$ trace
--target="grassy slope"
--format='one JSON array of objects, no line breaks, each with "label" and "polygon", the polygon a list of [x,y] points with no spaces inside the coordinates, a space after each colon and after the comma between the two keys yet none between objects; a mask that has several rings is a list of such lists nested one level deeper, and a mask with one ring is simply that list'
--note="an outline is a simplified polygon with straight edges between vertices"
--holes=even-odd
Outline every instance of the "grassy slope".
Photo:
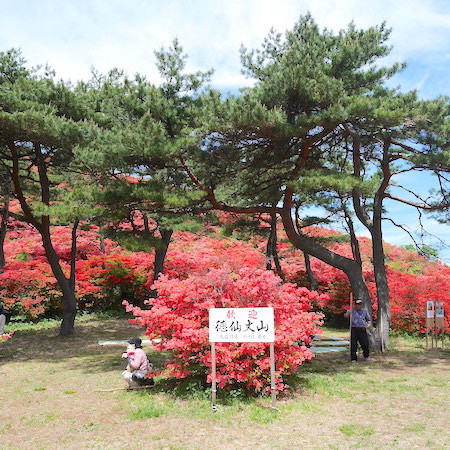
[{"label": "grassy slope", "polygon": [[[349,365],[347,355],[322,356],[302,368],[297,377],[298,390],[278,401],[279,412],[263,407],[268,405],[267,399],[233,400],[223,392],[219,392],[219,402],[223,405],[216,414],[211,411],[207,393],[197,393],[197,398],[181,398],[163,390],[96,392],[102,388],[122,387],[121,372],[124,364],[120,357],[123,348],[115,346],[99,346],[96,341],[106,339],[125,339],[133,335],[143,335],[143,330],[120,319],[95,319],[91,317],[78,320],[76,337],[62,339],[55,337],[59,325],[55,323],[16,332],[14,338],[0,345],[0,448],[103,448],[250,448],[256,445],[260,448],[446,448],[450,439],[450,412],[448,407],[450,396],[450,352],[446,350],[425,351],[420,340],[394,338],[394,350],[386,355],[375,355],[373,363]],[[153,362],[160,363],[164,356],[148,351]]]}]

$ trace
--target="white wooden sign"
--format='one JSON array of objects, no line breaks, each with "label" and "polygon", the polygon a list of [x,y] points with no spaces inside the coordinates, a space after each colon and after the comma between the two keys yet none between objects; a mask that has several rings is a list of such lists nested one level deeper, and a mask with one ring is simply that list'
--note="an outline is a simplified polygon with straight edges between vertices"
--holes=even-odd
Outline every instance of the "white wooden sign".
[{"label": "white wooden sign", "polygon": [[433,301],[427,301],[426,304],[426,318],[430,319],[435,317],[435,310],[434,306],[435,306]]},{"label": "white wooden sign", "polygon": [[444,316],[444,306],[443,302],[437,301],[435,304],[435,317],[438,318],[443,318]]},{"label": "white wooden sign", "polygon": [[258,307],[254,308],[209,308],[209,342],[274,342],[275,338],[274,319],[274,312],[272,307]]},{"label": "white wooden sign", "polygon": [[445,314],[444,311],[444,306],[443,302],[439,301],[436,301],[435,306],[435,324],[436,328],[441,330],[442,336],[444,336],[445,322],[444,318]]}]

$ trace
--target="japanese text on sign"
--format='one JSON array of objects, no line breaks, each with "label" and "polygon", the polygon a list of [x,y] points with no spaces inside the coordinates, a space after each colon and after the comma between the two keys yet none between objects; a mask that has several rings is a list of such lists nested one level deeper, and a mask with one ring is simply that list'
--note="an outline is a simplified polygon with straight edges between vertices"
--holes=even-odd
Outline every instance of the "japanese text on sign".
[{"label": "japanese text on sign", "polygon": [[274,313],[272,307],[258,308],[213,308],[209,309],[209,342],[274,342],[275,333],[274,332]]}]

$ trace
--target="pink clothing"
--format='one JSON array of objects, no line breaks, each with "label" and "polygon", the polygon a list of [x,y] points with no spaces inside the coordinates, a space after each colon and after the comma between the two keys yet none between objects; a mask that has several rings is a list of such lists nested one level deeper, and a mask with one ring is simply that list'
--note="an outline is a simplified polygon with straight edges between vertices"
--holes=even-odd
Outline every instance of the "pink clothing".
[{"label": "pink clothing", "polygon": [[139,370],[145,372],[149,372],[149,362],[145,353],[141,348],[136,348],[133,352],[129,352],[127,355],[129,365],[132,370]]}]

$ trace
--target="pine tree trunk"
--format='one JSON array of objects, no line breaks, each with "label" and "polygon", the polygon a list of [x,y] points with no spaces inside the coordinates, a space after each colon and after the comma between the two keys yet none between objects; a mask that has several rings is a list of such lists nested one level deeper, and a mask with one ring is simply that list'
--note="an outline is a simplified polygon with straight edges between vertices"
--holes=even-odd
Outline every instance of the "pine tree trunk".
[{"label": "pine tree trunk", "polygon": [[53,273],[57,281],[62,293],[63,315],[60,330],[60,336],[66,336],[74,333],[74,325],[77,312],[77,304],[75,291],[69,278],[66,277],[61,267],[59,258],[52,244],[49,227],[43,227],[41,230],[41,235],[46,256]]},{"label": "pine tree trunk", "polygon": [[100,251],[103,255],[104,254],[106,253],[106,249],[105,240],[104,238],[100,236],[99,238],[100,242]]},{"label": "pine tree trunk", "polygon": [[[278,252],[276,248],[275,247],[273,254],[273,258],[277,274],[284,282],[285,280],[285,275],[281,265]],[[275,245],[276,247],[276,242]]]},{"label": "pine tree trunk", "polygon": [[318,283],[313,271],[311,265],[310,255],[308,253],[304,252],[303,252],[305,264],[305,267],[307,275],[308,280],[310,284],[310,290],[315,291],[316,291],[318,287]]},{"label": "pine tree trunk", "polygon": [[160,230],[161,236],[161,246],[159,246],[155,249],[154,268],[154,281],[158,278],[159,274],[164,273],[164,267],[165,259],[167,254],[168,248],[170,244],[173,231],[172,229],[164,229]]},{"label": "pine tree trunk", "polygon": [[7,199],[4,204],[1,211],[0,234],[0,271],[1,273],[6,263],[4,249],[4,244],[6,236],[7,230],[7,226],[9,215],[9,200]]},{"label": "pine tree trunk", "polygon": [[271,227],[269,237],[267,242],[266,251],[266,270],[272,270],[272,259],[275,266],[276,273],[284,282],[285,278],[285,275],[282,269],[277,249],[277,228],[276,230],[277,223],[277,219],[276,214],[271,214]]},{"label": "pine tree trunk", "polygon": [[77,241],[77,231],[79,223],[79,222],[80,221],[76,220],[72,228],[72,241],[71,245],[70,268],[70,284],[71,288],[75,293],[76,275],[76,263]]},{"label": "pine tree trunk", "polygon": [[381,204],[379,211],[375,202],[374,215],[374,225],[372,229],[372,241],[373,261],[378,303],[378,314],[376,331],[382,353],[388,349],[391,318],[389,292],[389,287],[385,263],[385,257],[383,245],[381,222]]},{"label": "pine tree trunk", "polygon": [[[372,220],[362,201],[362,194],[360,188],[354,188],[352,194],[354,208],[357,216],[361,223],[370,231],[372,242],[372,262],[374,270],[378,304],[377,319],[377,324],[375,330],[375,337],[377,349],[381,351],[387,350],[388,344],[391,319],[388,282],[385,264],[382,229],[383,199],[391,177],[389,148],[390,143],[389,139],[384,141],[383,146],[383,157],[381,162],[381,166],[383,177],[379,187],[375,194],[372,209]],[[361,179],[362,166],[360,150],[361,144],[361,137],[358,133],[350,131],[354,139],[353,150],[354,176]]]},{"label": "pine tree trunk", "polygon": [[[161,239],[161,245],[155,248],[154,265],[153,281],[156,281],[159,275],[164,272],[164,266],[165,260],[170,243],[173,232],[173,229],[160,229]],[[153,289],[150,294],[150,298],[157,298],[157,290]]]},{"label": "pine tree trunk", "polygon": [[[12,163],[12,181],[14,188],[15,194],[20,203],[26,221],[37,229],[40,234],[46,256],[52,271],[62,292],[63,317],[60,329],[60,335],[63,336],[69,335],[74,333],[74,325],[77,309],[77,303],[74,289],[72,288],[70,279],[66,277],[61,267],[59,258],[52,244],[50,228],[50,216],[44,216],[37,217],[28,203],[22,187],[19,166],[20,160],[18,152],[14,141],[8,141],[7,145],[11,153]],[[48,175],[45,160],[40,144],[33,143],[33,147],[41,191],[41,200],[43,204],[50,206],[50,188],[51,184]]]}]

